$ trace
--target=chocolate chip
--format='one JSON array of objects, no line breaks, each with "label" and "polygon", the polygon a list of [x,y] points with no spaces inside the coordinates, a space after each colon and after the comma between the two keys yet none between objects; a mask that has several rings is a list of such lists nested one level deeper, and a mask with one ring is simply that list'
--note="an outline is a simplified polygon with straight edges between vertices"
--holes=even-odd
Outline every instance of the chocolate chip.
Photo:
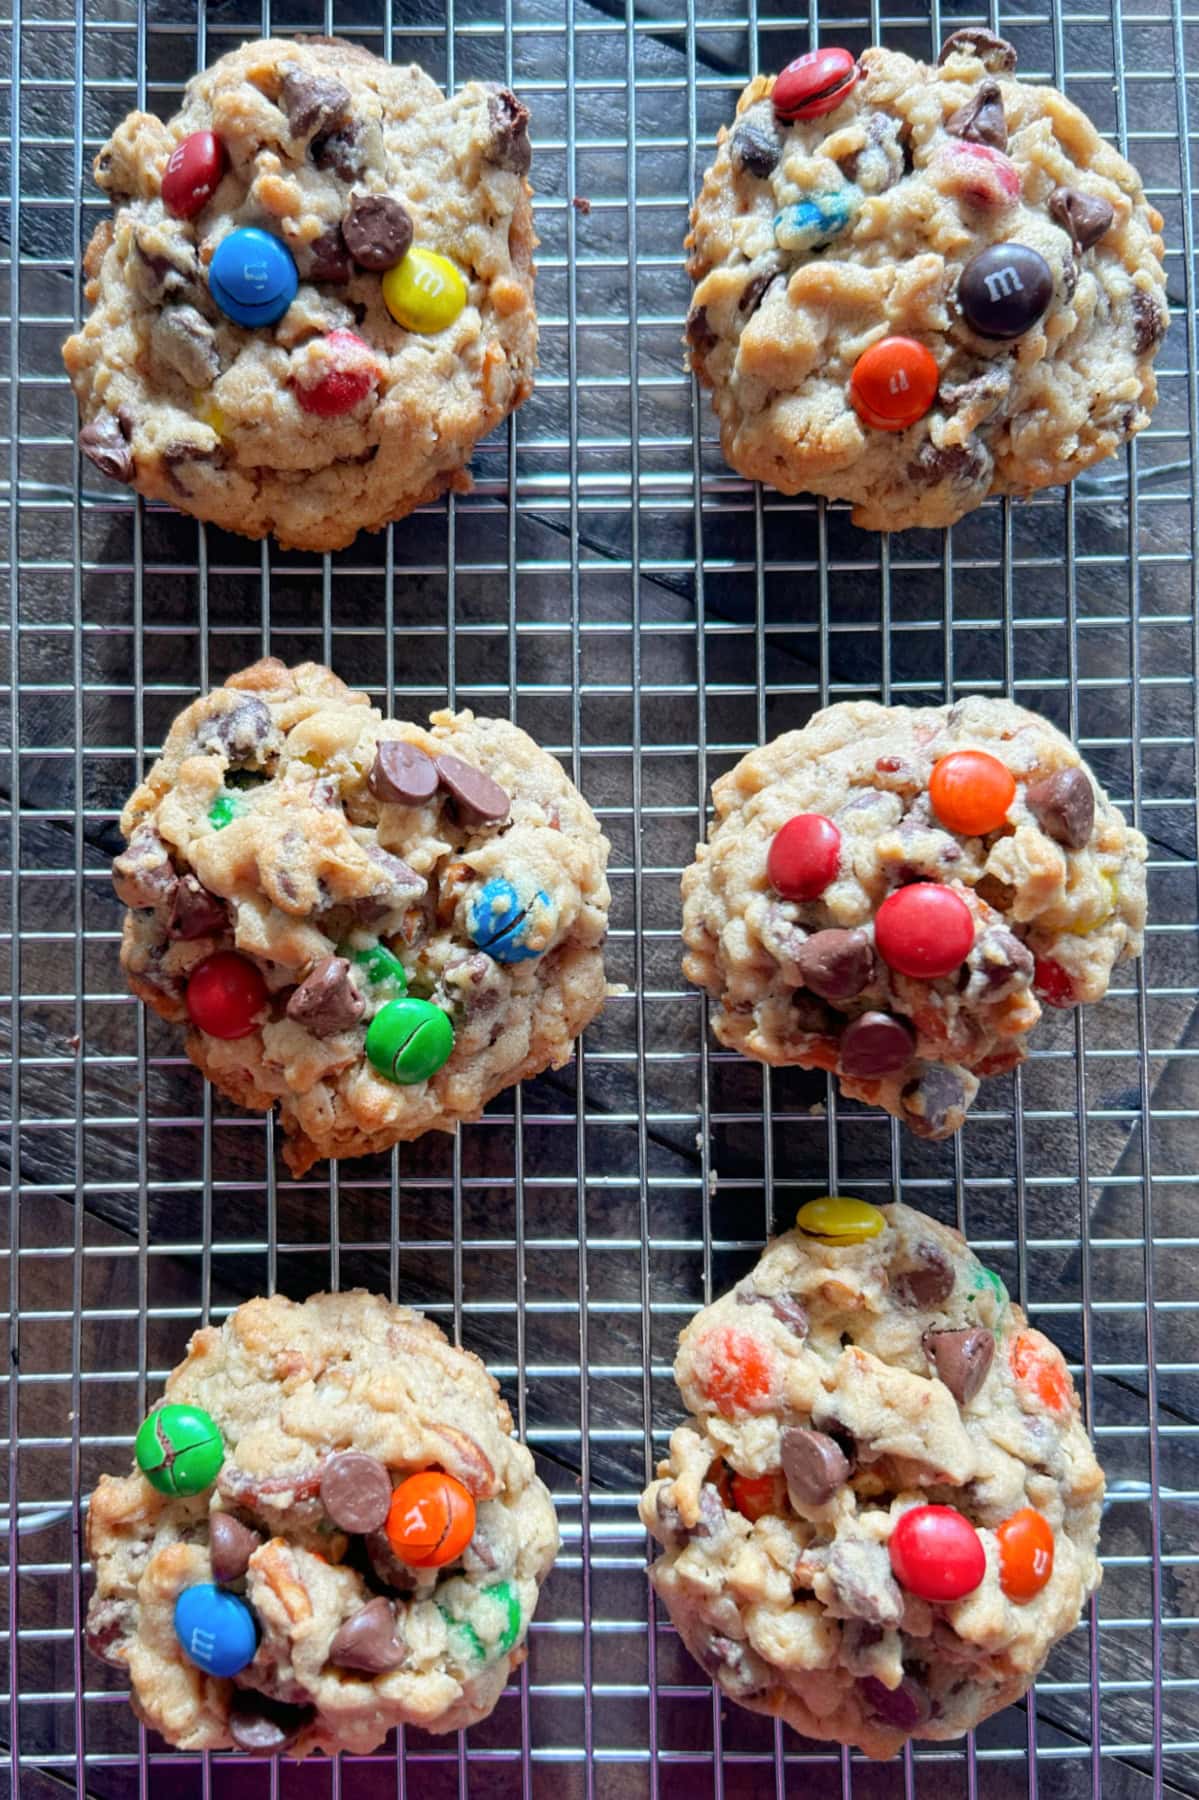
[{"label": "chocolate chip", "polygon": [[1134,347],[1138,354],[1145,354],[1165,337],[1169,321],[1155,298],[1142,289],[1135,289],[1132,298],[1132,307],[1134,323]]},{"label": "chocolate chip", "polygon": [[851,1464],[835,1440],[824,1432],[798,1427],[789,1427],[782,1433],[781,1462],[792,1506],[798,1508],[825,1506],[850,1476]]},{"label": "chocolate chip", "polygon": [[427,881],[402,860],[376,844],[367,846],[367,857],[382,873],[373,891],[375,897],[386,901],[389,909],[404,901],[423,896],[427,888]]},{"label": "chocolate chip", "polygon": [[352,98],[349,90],[335,78],[311,75],[298,65],[289,63],[282,66],[281,100],[293,137],[309,138],[319,133],[327,133],[342,120],[350,109]]},{"label": "chocolate chip", "polygon": [[377,1531],[383,1526],[391,1504],[392,1488],[390,1475],[385,1465],[374,1457],[358,1451],[344,1451],[331,1456],[323,1463],[320,1479],[320,1498],[327,1514],[334,1524],[347,1533],[361,1535]]},{"label": "chocolate chip", "polygon": [[1066,187],[1054,189],[1048,200],[1048,210],[1052,218],[1069,236],[1076,253],[1082,254],[1106,234],[1114,220],[1114,208],[1105,198]]},{"label": "chocolate chip", "polygon": [[1037,251],[1018,243],[996,243],[972,258],[961,271],[957,292],[958,304],[968,325],[982,336],[1002,340],[1019,337],[1034,326],[1050,305],[1054,291],[1054,278],[1048,263]]},{"label": "chocolate chip", "polygon": [[173,896],[167,926],[167,936],[172,939],[186,941],[223,931],[227,923],[227,912],[223,901],[203,887],[193,875],[187,874],[178,881]]},{"label": "chocolate chip", "polygon": [[246,1572],[251,1556],[264,1540],[260,1533],[249,1528],[228,1512],[214,1512],[209,1517],[209,1553],[213,1579],[218,1584],[231,1583],[241,1578]]},{"label": "chocolate chip", "polygon": [[951,1261],[940,1247],[931,1243],[921,1243],[916,1248],[917,1265],[897,1274],[892,1281],[892,1289],[901,1304],[910,1308],[926,1310],[941,1305],[953,1290],[955,1283],[955,1272]]},{"label": "chocolate chip", "polygon": [[915,1731],[929,1716],[929,1701],[925,1689],[913,1680],[905,1677],[898,1688],[891,1689],[875,1676],[858,1679],[857,1686],[873,1712],[887,1723],[904,1732]]},{"label": "chocolate chip", "polygon": [[398,1668],[406,1658],[407,1650],[396,1629],[396,1618],[391,1602],[377,1596],[344,1622],[332,1640],[329,1650],[329,1660],[343,1667],[375,1674]]},{"label": "chocolate chip", "polygon": [[687,1542],[693,1538],[710,1539],[725,1529],[726,1521],[726,1510],[717,1488],[712,1483],[705,1483],[701,1488],[697,1518],[694,1525],[687,1526],[676,1502],[666,1497],[666,1487],[659,1488],[656,1500],[657,1515],[668,1540],[677,1543]]},{"label": "chocolate chip", "polygon": [[162,462],[169,480],[180,494],[188,495],[190,491],[186,482],[181,478],[180,470],[192,463],[207,463],[219,466],[225,460],[222,448],[191,441],[175,440],[168,443],[162,451]]},{"label": "chocolate chip", "polygon": [[979,27],[966,27],[951,34],[943,44],[938,57],[938,66],[943,66],[952,54],[975,55],[991,73],[1011,73],[1017,65],[1017,54],[1013,46],[1006,40],[987,29]]},{"label": "chocolate chip", "polygon": [[511,805],[509,795],[486,774],[450,754],[443,754],[436,758],[436,769],[441,782],[453,799],[462,822],[469,825],[497,823],[507,818]]},{"label": "chocolate chip", "polygon": [[1032,953],[1005,927],[988,926],[979,935],[962,972],[967,979],[959,982],[971,1000],[996,1000],[1015,986],[1027,986],[1034,972],[1035,963]]},{"label": "chocolate chip", "polygon": [[1000,87],[992,78],[981,82],[971,99],[948,118],[944,125],[948,134],[962,140],[986,145],[1000,151],[1007,150],[1008,134]]},{"label": "chocolate chip", "polygon": [[721,1688],[734,1697],[745,1698],[764,1691],[769,1684],[769,1675],[766,1667],[749,1647],[721,1634],[712,1634],[700,1652],[700,1660],[707,1671],[716,1678]]},{"label": "chocolate chip", "polygon": [[930,1330],[924,1333],[922,1341],[926,1353],[938,1377],[950,1391],[960,1407],[968,1405],[979,1393],[990,1370],[995,1350],[994,1335],[983,1327],[942,1331]]},{"label": "chocolate chip", "polygon": [[[316,963],[302,983],[292,992],[286,1007],[287,1017],[322,1039],[349,1028],[360,1018],[364,1008],[363,997],[351,979],[349,960],[336,956],[327,956]],[[356,1527],[353,1529],[369,1529],[373,1527]]]},{"label": "chocolate chip", "polygon": [[782,278],[782,271],[775,267],[768,267],[757,272],[745,285],[738,300],[738,311],[749,316],[756,312],[771,287]]},{"label": "chocolate chip", "polygon": [[976,443],[938,446],[927,438],[907,468],[908,478],[921,483],[932,485],[947,479],[957,484],[974,483],[990,470],[986,450]]},{"label": "chocolate chip", "polygon": [[840,1605],[848,1616],[884,1626],[897,1625],[903,1617],[904,1600],[892,1574],[888,1552],[884,1546],[867,1538],[836,1539],[829,1550],[826,1569]]},{"label": "chocolate chip", "polygon": [[835,1002],[856,997],[871,983],[875,974],[875,958],[869,936],[862,930],[831,928],[813,933],[800,947],[795,959],[806,987],[821,997]]},{"label": "chocolate chip", "polygon": [[955,1071],[936,1064],[928,1064],[918,1077],[903,1088],[901,1097],[905,1119],[910,1129],[917,1135],[932,1139],[950,1135],[962,1121],[955,1116],[960,1112],[964,1114],[966,1103],[966,1088],[961,1076]]},{"label": "chocolate chip", "polygon": [[161,230],[152,235],[148,228],[142,228],[135,232],[135,249],[144,278],[138,285],[150,289],[150,297],[160,300],[182,296],[195,280],[198,270],[194,248],[187,240],[168,236]]},{"label": "chocolate chip", "polygon": [[102,473],[112,479],[125,483],[132,482],[135,468],[134,459],[118,421],[111,413],[102,412],[92,421],[82,427],[78,439],[79,449]]},{"label": "chocolate chip", "polygon": [[347,183],[359,177],[363,170],[365,159],[358,122],[351,118],[336,130],[313,138],[308,152],[315,166],[323,172],[331,172]]},{"label": "chocolate chip", "polygon": [[353,263],[343,238],[341,226],[337,224],[327,229],[305,246],[295,246],[296,267],[304,280],[341,284],[350,280],[354,272]]},{"label": "chocolate chip", "polygon": [[402,260],[413,240],[413,222],[406,209],[390,195],[360,193],[351,196],[349,208],[341,223],[342,234],[351,255],[360,267],[373,272],[386,272]]},{"label": "chocolate chip", "polygon": [[1045,833],[1055,841],[1073,850],[1084,849],[1092,834],[1095,815],[1095,797],[1092,783],[1082,769],[1073,767],[1058,770],[1028,787],[1025,797],[1029,808]]},{"label": "chocolate chip", "polygon": [[855,1078],[870,1078],[893,1074],[905,1067],[915,1053],[916,1040],[908,1025],[898,1018],[882,1012],[872,1011],[863,1014],[845,1027],[838,1044],[838,1061],[843,1073]]},{"label": "chocolate chip", "polygon": [[523,176],[527,174],[531,165],[532,149],[528,134],[529,111],[508,88],[498,88],[489,93],[488,105],[491,140],[487,153],[487,160],[497,166]]},{"label": "chocolate chip", "polygon": [[735,127],[730,140],[730,156],[735,169],[760,179],[767,179],[777,166],[781,156],[781,143],[773,124],[773,111],[767,120],[765,113],[762,119],[744,118]]},{"label": "chocolate chip", "polygon": [[171,903],[178,881],[166,845],[153,826],[143,825],[136,829],[126,849],[115,858],[112,865],[112,880],[117,897],[127,906],[136,909],[157,908]]},{"label": "chocolate chip", "polygon": [[128,1652],[130,1641],[138,1635],[134,1599],[104,1598],[94,1595],[88,1610],[85,1631],[87,1647],[96,1656],[111,1666],[128,1672]]},{"label": "chocolate chip", "polygon": [[785,1293],[772,1295],[759,1293],[751,1289],[742,1288],[737,1290],[737,1303],[744,1305],[761,1304],[769,1307],[774,1317],[798,1338],[802,1339],[808,1335],[809,1323],[807,1312],[797,1299]]},{"label": "chocolate chip", "polygon": [[688,315],[685,327],[686,338],[691,347],[700,354],[704,354],[718,343],[718,336],[709,323],[706,307],[701,306],[693,309]]},{"label": "chocolate chip", "polygon": [[419,805],[431,798],[438,788],[438,769],[433,759],[417,746],[400,739],[383,739],[377,745],[375,758],[368,776],[368,784],[372,793],[382,802],[407,806]]},{"label": "chocolate chip", "polygon": [[293,1744],[315,1716],[313,1707],[287,1705],[256,1691],[236,1689],[233,1694],[230,1709],[229,1730],[235,1746],[251,1754],[270,1755],[283,1750]]},{"label": "chocolate chip", "polygon": [[154,354],[193,388],[204,388],[211,385],[221,372],[215,330],[194,306],[183,305],[168,308],[156,317],[151,330],[151,347]]},{"label": "chocolate chip", "polygon": [[955,413],[965,407],[983,409],[983,416],[989,416],[1005,402],[1011,387],[1011,373],[1003,368],[990,367],[958,383],[941,383],[937,398],[940,409],[947,414]]},{"label": "chocolate chip", "polygon": [[196,733],[196,743],[202,749],[219,748],[230,763],[240,763],[252,758],[270,734],[272,727],[271,714],[266,704],[256,697],[250,696],[238,700],[233,707],[202,721]]}]

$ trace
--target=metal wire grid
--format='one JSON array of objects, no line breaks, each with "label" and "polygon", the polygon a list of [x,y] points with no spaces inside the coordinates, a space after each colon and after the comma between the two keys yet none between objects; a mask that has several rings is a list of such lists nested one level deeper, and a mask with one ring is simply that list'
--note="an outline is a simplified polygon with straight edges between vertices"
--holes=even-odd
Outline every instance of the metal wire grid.
[{"label": "metal wire grid", "polygon": [[[1137,161],[1166,220],[1174,314],[1155,425],[1119,466],[1018,509],[991,505],[951,533],[881,541],[853,532],[843,512],[752,490],[727,472],[677,353],[687,290],[678,255],[691,186],[744,78],[816,41],[889,42],[922,54],[972,14],[824,5],[818,17],[697,0],[462,0],[249,7],[35,0],[12,17],[9,351],[10,784],[12,973],[21,1057],[8,1060],[15,1127],[8,1258],[10,1351],[5,1767],[28,1793],[250,1792],[505,1796],[758,1795],[1133,1796],[1197,1789],[1196,1620],[1193,1223],[1187,1209],[1195,1174],[1195,400],[1189,94],[1196,22],[1179,3],[992,15],[1034,76],[1057,79]],[[335,29],[453,83],[475,76],[511,80],[534,109],[543,371],[535,400],[476,459],[476,492],[321,561],[259,548],[134,502],[78,466],[58,344],[79,315],[79,256],[101,207],[86,172],[99,141],[133,103],[171,112],[182,80],[242,37],[271,29]],[[669,1369],[675,1331],[697,1303],[732,1280],[805,1196],[834,1188],[907,1198],[960,1225],[1073,1359],[1110,1484],[1103,1592],[1035,1692],[970,1739],[875,1768],[720,1703],[647,1599],[634,1496],[679,1413]],[[322,658],[404,715],[450,700],[512,715],[566,760],[614,840],[611,976],[626,983],[568,1071],[501,1098],[477,1128],[296,1184],[276,1176],[273,1127],[214,1102],[167,1032],[123,994],[107,865],[119,804],[185,699],[263,651]],[[409,1734],[385,1754],[293,1769],[165,1753],[137,1729],[120,1686],[79,1647],[86,1572],[75,1495],[127,1460],[135,1424],[193,1328],[253,1292],[359,1282],[423,1304],[495,1368],[558,1501],[565,1545],[530,1637],[530,1659],[489,1722],[456,1741]],[[1145,959],[1088,1018],[1049,1018],[1022,1076],[994,1084],[954,1145],[923,1146],[799,1072],[767,1073],[716,1051],[678,969],[678,877],[702,824],[708,783],[745,749],[837,696],[929,700],[966,691],[1014,692],[1074,731],[1111,791],[1151,836],[1151,927]]]}]

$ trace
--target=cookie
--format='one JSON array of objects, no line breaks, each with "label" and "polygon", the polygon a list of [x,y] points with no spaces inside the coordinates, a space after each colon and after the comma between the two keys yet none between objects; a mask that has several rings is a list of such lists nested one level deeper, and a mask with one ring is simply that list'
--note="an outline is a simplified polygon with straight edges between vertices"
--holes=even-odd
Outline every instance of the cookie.
[{"label": "cookie", "polygon": [[[102,1477],[88,1508],[87,1541],[96,1583],[85,1627],[90,1649],[129,1677],[137,1717],[182,1749],[236,1748],[254,1753],[369,1752],[398,1724],[444,1733],[485,1719],[521,1661],[530,1620],[559,1545],[554,1506],[487,1370],[422,1315],[360,1290],[291,1301],[281,1296],[251,1300],[219,1326],[198,1330],[137,1439],[137,1468],[126,1477]],[[208,1446],[203,1467],[189,1464],[197,1437]]]},{"label": "cookie", "polygon": [[680,1339],[674,1374],[691,1419],[670,1438],[670,1455],[641,1499],[641,1518],[665,1552],[651,1567],[651,1580],[688,1648],[731,1700],[782,1718],[804,1736],[856,1746],[874,1758],[894,1755],[909,1738],[953,1739],[1025,1693],[1055,1642],[1074,1627],[1101,1574],[1096,1553],[1104,1482],[1079,1416],[1079,1400],[1061,1354],[1010,1301],[999,1277],[978,1262],[959,1234],[900,1204],[879,1208],[851,1200],[824,1200],[800,1209],[800,1227],[770,1243],[752,1274],[690,1321]]},{"label": "cookie", "polygon": [[1012,1069],[1023,1060],[1043,1003],[1064,1008],[1103,997],[1114,965],[1140,953],[1146,906],[1146,839],[1124,822],[1068,739],[1048,722],[1006,700],[973,696],[946,707],[910,708],[863,702],[837,704],[747,756],[713,785],[714,822],[683,877],[685,973],[713,999],[712,1026],[723,1044],[769,1063],[827,1070],[837,1076],[843,1093],[885,1108],[921,1136],[941,1139],[960,1129],[981,1077]]},{"label": "cookie", "polygon": [[989,31],[970,28],[949,37],[935,67],[876,46],[860,58],[832,47],[801,57],[775,78],[758,76],[744,91],[692,211],[689,271],[696,286],[685,334],[690,365],[712,393],[725,457],[738,472],[790,494],[801,491],[852,502],[854,523],[872,530],[949,526],[990,494],[1021,494],[1071,480],[1147,426],[1156,395],[1153,360],[1168,325],[1160,215],[1147,203],[1139,175],[1058,90],[1015,80],[1016,51]]},{"label": "cookie", "polygon": [[475,444],[530,395],[536,361],[528,111],[509,90],[471,81],[449,100],[417,66],[394,66],[341,39],[300,37],[244,44],[192,79],[181,110],[168,124],[142,112],[131,113],[99,152],[94,171],[114,210],[97,229],[85,259],[90,317],[63,349],[81,413],[80,449],[104,475],[225,529],[307,550],[333,550],[469,482],[465,470]]},{"label": "cookie", "polygon": [[298,1176],[320,1158],[362,1155],[476,1117],[500,1089],[569,1059],[574,1039],[604,1004],[608,845],[591,810],[555,760],[510,722],[448,711],[435,712],[427,728],[388,720],[325,668],[267,658],[190,705],[173,724],[162,754],[121,814],[127,846],[112,865],[116,892],[128,907],[120,956],[131,987],[164,1018],[190,1027],[185,1046],[194,1064],[234,1102],[261,1111],[279,1104],[287,1163]]}]

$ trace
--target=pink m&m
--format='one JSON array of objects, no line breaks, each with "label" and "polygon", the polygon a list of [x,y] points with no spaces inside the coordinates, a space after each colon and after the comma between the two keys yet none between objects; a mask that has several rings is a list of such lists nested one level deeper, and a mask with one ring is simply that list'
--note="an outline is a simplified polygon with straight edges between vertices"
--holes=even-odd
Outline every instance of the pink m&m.
[{"label": "pink m&m", "polygon": [[888,1547],[892,1569],[900,1585],[909,1592],[928,1601],[946,1603],[963,1598],[979,1587],[986,1573],[986,1555],[977,1531],[962,1514],[947,1506],[929,1505],[913,1507],[901,1516],[892,1533]]},{"label": "pink m&m", "polygon": [[297,403],[307,412],[324,417],[335,417],[352,410],[376,384],[378,379],[378,364],[369,347],[349,329],[336,329],[325,338],[321,347],[327,354],[324,374],[309,386],[297,383],[295,390]]},{"label": "pink m&m", "polygon": [[836,876],[840,859],[841,834],[832,820],[820,814],[801,814],[790,819],[773,837],[767,859],[767,876],[775,891],[787,900],[812,900],[822,894]]},{"label": "pink m&m", "polygon": [[885,898],[875,918],[875,943],[879,955],[891,970],[914,978],[930,980],[949,975],[960,967],[973,946],[975,931],[973,915],[963,899],[948,886],[921,882],[900,888]]},{"label": "pink m&m", "polygon": [[160,188],[164,206],[174,217],[188,219],[199,213],[212,197],[225,171],[227,157],[220,139],[210,131],[200,131],[191,134],[179,143],[169,157]]},{"label": "pink m&m", "polygon": [[960,140],[941,144],[934,157],[934,178],[942,190],[979,209],[999,210],[1014,204],[1021,194],[1020,175],[1013,162],[1002,152],[985,144]]},{"label": "pink m&m", "polygon": [[788,64],[776,79],[771,98],[775,114],[786,122],[817,117],[836,109],[847,96],[860,78],[861,72],[852,53],[843,48],[831,46],[806,53]]}]

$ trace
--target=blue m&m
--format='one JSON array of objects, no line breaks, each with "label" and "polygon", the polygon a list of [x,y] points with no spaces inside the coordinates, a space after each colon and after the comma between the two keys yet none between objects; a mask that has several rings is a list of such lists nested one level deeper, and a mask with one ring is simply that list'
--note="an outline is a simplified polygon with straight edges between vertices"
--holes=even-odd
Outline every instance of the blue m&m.
[{"label": "blue m&m", "polygon": [[254,226],[231,231],[218,245],[208,270],[209,289],[215,302],[227,316],[240,325],[251,328],[273,324],[287,311],[298,290],[298,273],[290,253],[280,240]]},{"label": "blue m&m", "polygon": [[781,211],[774,220],[775,240],[781,248],[790,252],[813,253],[826,249],[848,225],[861,204],[861,192],[851,185],[835,192],[811,196]]},{"label": "blue m&m", "polygon": [[499,962],[513,963],[537,957],[546,949],[552,932],[553,917],[549,895],[539,889],[527,903],[523,902],[514,884],[503,878],[493,878],[485,883],[471,904],[468,923],[469,934],[475,945]]},{"label": "blue m&m", "polygon": [[174,1616],[175,1631],[184,1653],[191,1662],[212,1676],[227,1678],[236,1675],[252,1661],[257,1649],[258,1633],[253,1613],[243,1600],[210,1583],[201,1583],[183,1590],[176,1602]]}]

